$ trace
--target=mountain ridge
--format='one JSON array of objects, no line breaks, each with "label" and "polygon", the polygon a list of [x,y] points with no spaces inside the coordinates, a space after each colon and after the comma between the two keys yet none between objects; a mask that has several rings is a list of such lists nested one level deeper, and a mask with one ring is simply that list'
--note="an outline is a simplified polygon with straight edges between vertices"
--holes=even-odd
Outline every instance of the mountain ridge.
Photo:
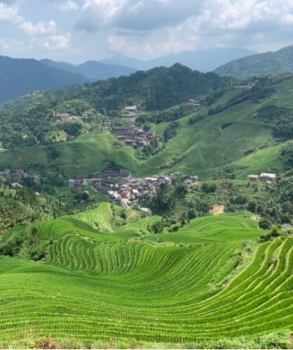
[{"label": "mountain ridge", "polygon": [[218,48],[206,50],[189,51],[171,54],[152,59],[145,61],[135,59],[121,55],[117,55],[100,61],[103,63],[120,64],[142,70],[148,70],[160,66],[164,66],[169,67],[177,63],[184,65],[192,69],[204,72],[211,71],[218,67],[220,65],[231,61],[237,58],[254,54],[255,51],[239,48]]},{"label": "mountain ridge", "polygon": [[257,54],[251,56],[238,59],[221,66],[215,69],[214,72],[220,75],[224,76],[224,75],[242,78],[246,78],[254,76],[274,74],[293,72],[293,45],[282,48],[282,49],[273,52],[273,51]]},{"label": "mountain ridge", "polygon": [[0,56],[0,74],[1,78],[0,97],[0,102],[21,96],[33,90],[44,89],[54,89],[78,83],[84,83],[87,81],[81,75],[64,72],[47,67],[40,62],[34,59],[14,59],[7,56]]}]

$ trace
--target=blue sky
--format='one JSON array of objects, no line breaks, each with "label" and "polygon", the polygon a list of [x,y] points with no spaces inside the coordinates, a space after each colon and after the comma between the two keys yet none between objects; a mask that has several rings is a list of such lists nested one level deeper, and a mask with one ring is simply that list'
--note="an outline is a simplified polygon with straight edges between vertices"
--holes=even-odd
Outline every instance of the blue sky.
[{"label": "blue sky", "polygon": [[113,55],[120,54],[141,59],[148,59],[176,52],[207,49],[217,47],[243,47],[260,52],[277,50],[285,46],[293,45],[293,0],[287,0],[58,0],[0,0],[0,55],[41,59],[47,58],[75,63],[80,63],[90,59],[99,60]]}]

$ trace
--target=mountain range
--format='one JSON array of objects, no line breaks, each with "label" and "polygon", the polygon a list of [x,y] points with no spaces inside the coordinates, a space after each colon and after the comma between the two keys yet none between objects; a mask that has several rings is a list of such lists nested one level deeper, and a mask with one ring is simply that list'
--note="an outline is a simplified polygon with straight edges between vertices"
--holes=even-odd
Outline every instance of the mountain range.
[{"label": "mountain range", "polygon": [[263,75],[293,72],[293,46],[288,46],[276,52],[270,52],[258,54],[250,50],[235,48],[220,48],[202,51],[196,51],[186,52],[169,55],[146,61],[144,61],[124,56],[116,56],[100,61],[89,61],[79,64],[71,64],[67,62],[56,62],[51,60],[45,59],[39,61],[34,59],[16,59],[8,57],[0,56],[0,75],[1,79],[0,96],[0,103],[26,94],[33,90],[44,90],[55,89],[70,85],[109,79],[110,78],[122,76],[128,76],[134,73],[138,70],[148,70],[160,66],[170,67],[176,63],[179,63],[188,67],[202,72],[213,71],[218,74],[224,76],[226,75],[241,78]]},{"label": "mountain range", "polygon": [[85,83],[87,80],[82,75],[59,70],[49,67],[34,59],[15,59],[8,57],[0,56],[0,75],[1,79],[0,94],[0,102],[15,98],[25,94],[32,90],[42,89],[43,90],[54,89],[77,83]]},{"label": "mountain range", "polygon": [[196,70],[203,71],[208,71],[214,69],[221,64],[227,63],[233,59],[253,54],[254,52],[243,49],[222,49],[224,48],[205,51],[181,53],[162,57],[148,61],[142,61],[122,56],[117,56],[101,61],[89,61],[76,65],[65,62],[56,62],[51,60],[45,59],[38,61],[34,59],[16,59],[8,57],[0,56],[0,75],[1,79],[0,96],[0,102],[15,98],[28,93],[33,90],[43,90],[54,89],[74,84],[108,79],[114,77],[127,76],[138,70],[145,70],[153,68],[157,66],[170,66],[178,62]]},{"label": "mountain range", "polygon": [[183,52],[168,55],[145,61],[143,61],[119,55],[101,61],[102,63],[111,64],[118,64],[134,68],[138,70],[147,70],[155,67],[162,66],[170,67],[176,63],[179,63],[188,67],[194,70],[197,70],[203,72],[212,71],[218,67],[230,61],[255,54],[257,53],[250,50],[238,48],[217,48],[209,50]]}]

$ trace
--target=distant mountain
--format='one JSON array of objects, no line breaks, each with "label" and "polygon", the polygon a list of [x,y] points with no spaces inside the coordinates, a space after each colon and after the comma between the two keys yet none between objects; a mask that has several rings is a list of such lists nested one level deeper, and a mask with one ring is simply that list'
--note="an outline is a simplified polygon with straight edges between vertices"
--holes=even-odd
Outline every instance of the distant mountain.
[{"label": "distant mountain", "polygon": [[106,64],[117,65],[121,65],[126,67],[130,67],[137,70],[146,70],[146,62],[144,61],[128,57],[121,55],[116,55],[109,58],[101,60],[100,62]]},{"label": "distant mountain", "polygon": [[83,83],[87,80],[81,75],[68,72],[47,66],[36,60],[32,59],[15,59],[8,57],[0,56],[0,78],[1,82],[0,89],[0,102],[15,98],[24,95],[30,91],[39,89],[42,90],[54,89],[78,83]]},{"label": "distant mountain", "polygon": [[108,65],[95,61],[89,61],[79,65],[74,65],[64,62],[56,62],[46,59],[40,61],[33,59],[16,59],[4,56],[0,56],[0,77],[1,81],[0,92],[0,103],[13,98],[19,97],[33,90],[47,90],[59,88],[79,83],[92,82],[98,80],[104,80],[113,77],[118,77],[124,75],[129,75],[137,70],[116,65]]},{"label": "distant mountain", "polygon": [[289,72],[293,72],[293,46],[288,46],[276,52],[269,52],[260,54],[256,54],[251,56],[235,60],[219,67],[215,71],[217,74],[238,77],[246,77],[258,75],[264,75],[280,73]]},{"label": "distant mountain", "polygon": [[120,65],[108,64],[104,64],[100,62],[96,61],[88,61],[84,63],[79,65],[78,66],[78,67],[82,73],[82,75],[90,80],[101,80],[108,79],[114,77],[127,76],[137,71],[136,70],[136,69],[131,68]]},{"label": "distant mountain", "polygon": [[119,55],[100,61],[103,63],[119,64],[141,70],[147,70],[155,67],[162,66],[170,67],[176,63],[179,63],[192,69],[204,72],[211,71],[218,67],[218,66],[239,58],[255,54],[255,52],[250,50],[237,48],[217,48],[203,51],[193,51],[174,54],[169,55],[146,61],[142,61]]},{"label": "distant mountain", "polygon": [[92,82],[98,80],[103,80],[108,79],[113,77],[126,76],[130,75],[136,71],[136,69],[126,67],[122,65],[109,64],[105,64],[101,62],[95,61],[88,61],[81,64],[76,65],[70,64],[66,62],[57,62],[46,59],[41,61],[44,65],[51,67],[76,74],[80,74],[88,81]]}]

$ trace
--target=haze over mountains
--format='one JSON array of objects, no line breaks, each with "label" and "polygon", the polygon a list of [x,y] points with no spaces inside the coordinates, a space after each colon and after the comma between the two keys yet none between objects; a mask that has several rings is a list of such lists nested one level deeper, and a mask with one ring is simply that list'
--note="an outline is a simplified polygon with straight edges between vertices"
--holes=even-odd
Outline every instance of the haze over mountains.
[{"label": "haze over mountains", "polygon": [[130,68],[122,65],[114,64],[108,64],[102,63],[98,61],[87,61],[83,63],[78,65],[74,65],[66,62],[57,62],[45,59],[40,61],[45,65],[59,70],[66,71],[71,73],[80,75],[89,82],[92,82],[98,80],[105,80],[113,77],[126,76],[130,75],[132,73],[136,72],[136,69]]},{"label": "haze over mountains", "polygon": [[163,66],[169,67],[176,63],[179,63],[188,67],[194,70],[198,70],[203,72],[212,71],[221,65],[236,59],[255,54],[256,52],[250,50],[238,48],[217,48],[209,50],[183,52],[168,55],[145,61],[138,60],[122,56],[114,56],[108,59],[101,60],[102,63],[111,64],[118,64],[134,68],[138,70],[146,70],[154,68],[154,67]]},{"label": "haze over mountains", "polygon": [[201,71],[206,71],[215,69],[219,65],[227,63],[233,59],[253,54],[254,52],[244,49],[223,48],[199,52],[189,52],[170,55],[147,61],[142,61],[122,56],[116,56],[100,62],[96,61],[88,61],[78,65],[74,65],[66,62],[55,62],[51,60],[45,59],[38,61],[34,59],[16,59],[0,56],[0,75],[1,79],[0,96],[0,102],[15,98],[37,89],[43,90],[54,89],[78,83],[92,82],[98,80],[102,80],[122,76],[127,76],[138,70],[146,70],[158,66],[170,66],[178,62],[191,68]]},{"label": "haze over mountains", "polygon": [[169,55],[146,61],[143,61],[123,56],[116,56],[100,61],[88,61],[81,64],[75,65],[65,62],[56,62],[51,60],[45,59],[38,61],[34,59],[15,59],[8,57],[0,56],[0,75],[1,79],[0,96],[0,103],[26,94],[33,90],[43,90],[54,89],[70,85],[107,79],[122,76],[127,76],[139,70],[146,70],[161,66],[169,67],[177,63],[184,65],[192,69],[203,72],[212,71],[220,75],[227,75],[237,77],[244,77],[289,72],[293,72],[293,45],[282,49],[276,52],[272,52],[257,54],[250,50],[234,48],[220,48],[203,51],[198,51],[186,52]]},{"label": "haze over mountains", "polygon": [[10,99],[15,98],[27,93],[32,90],[43,89],[41,90],[50,89],[55,89],[60,87],[77,83],[85,83],[87,80],[81,75],[59,70],[49,67],[34,59],[16,59],[0,56],[0,75],[1,79],[0,92],[0,103]]}]

